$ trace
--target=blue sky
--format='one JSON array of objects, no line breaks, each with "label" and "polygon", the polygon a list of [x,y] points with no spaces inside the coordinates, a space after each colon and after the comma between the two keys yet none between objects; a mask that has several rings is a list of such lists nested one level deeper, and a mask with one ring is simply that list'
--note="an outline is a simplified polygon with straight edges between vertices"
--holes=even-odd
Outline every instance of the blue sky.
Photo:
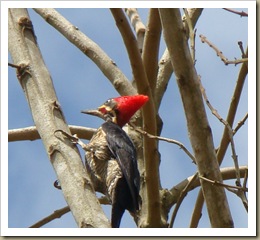
[{"label": "blue sky", "polygon": [[[109,98],[119,95],[95,64],[70,43],[58,32],[49,25],[36,13],[30,8],[29,12],[43,57],[52,77],[57,96],[68,124],[91,127],[97,127],[103,122],[99,119],[81,114],[80,110],[95,108]],[[9,227],[25,228],[50,214],[55,210],[64,207],[66,203],[61,192],[52,187],[56,177],[41,140],[36,141],[12,142],[8,144],[8,223]],[[204,10],[196,26],[197,30],[196,45],[196,68],[212,104],[223,118],[226,116],[240,67],[231,65],[225,66],[208,45],[202,44],[198,36],[202,33],[219,48],[228,59],[241,58],[241,53],[236,42],[242,41],[246,49],[248,42],[248,19],[228,12],[220,8],[213,8]],[[132,79],[130,64],[119,32],[115,25],[113,17],[108,9],[56,9],[60,13],[98,44],[113,60],[128,78]],[[164,123],[162,136],[180,141],[191,151],[184,114],[174,75],[170,81],[159,111]],[[163,188],[170,188],[195,172],[196,167],[179,147],[168,143],[160,142],[161,163],[160,168],[161,183]],[[22,128],[34,125],[30,110],[22,90],[16,78],[14,69],[8,68],[8,129]],[[174,227],[188,227],[198,191],[194,190],[188,194],[181,206]],[[240,200],[231,193],[227,192],[232,215],[235,223],[235,227],[244,228],[248,226],[247,214]],[[236,149],[240,165],[248,165],[248,123],[246,123],[235,136]],[[207,113],[213,134],[215,147],[218,147],[224,127],[207,108]],[[248,89],[246,80],[235,121],[235,126],[244,116],[248,110]],[[50,228],[77,227],[70,212],[60,219],[53,221],[44,227]],[[122,219],[121,227],[136,227],[128,212]],[[199,227],[210,227],[205,206]],[[223,162],[222,167],[233,166],[230,148]],[[147,9],[138,9],[144,24],[147,19]],[[105,212],[110,219],[110,207],[104,207]],[[165,48],[162,37],[161,56]],[[241,11],[249,12],[246,9],[235,9]],[[230,185],[235,183],[231,180]]]}]

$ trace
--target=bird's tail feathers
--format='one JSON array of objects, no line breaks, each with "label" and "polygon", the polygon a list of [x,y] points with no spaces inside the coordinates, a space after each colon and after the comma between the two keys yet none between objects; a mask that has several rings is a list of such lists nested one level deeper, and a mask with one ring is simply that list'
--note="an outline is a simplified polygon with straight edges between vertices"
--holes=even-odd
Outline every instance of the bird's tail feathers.
[{"label": "bird's tail feathers", "polygon": [[112,209],[111,224],[112,228],[119,228],[121,220],[122,217],[125,211],[126,210],[119,205],[120,204],[114,204],[116,205],[112,205]]}]

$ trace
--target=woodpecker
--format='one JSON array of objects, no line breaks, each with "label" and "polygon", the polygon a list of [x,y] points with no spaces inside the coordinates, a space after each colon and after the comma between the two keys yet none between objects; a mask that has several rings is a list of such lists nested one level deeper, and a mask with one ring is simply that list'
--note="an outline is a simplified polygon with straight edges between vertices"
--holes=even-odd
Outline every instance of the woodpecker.
[{"label": "woodpecker", "polygon": [[[132,141],[122,128],[139,109],[148,101],[148,97],[144,95],[136,95],[132,96],[123,96],[109,99],[97,109],[105,121],[97,130],[88,144],[89,151],[86,152],[85,157],[85,166],[91,178],[95,191],[99,192],[107,196],[111,202],[112,206],[111,219],[111,226],[114,228],[119,228],[122,217],[126,209],[133,215],[139,208],[139,200],[140,177],[137,164],[136,150]],[[86,110],[81,113],[95,115],[92,111]]]}]

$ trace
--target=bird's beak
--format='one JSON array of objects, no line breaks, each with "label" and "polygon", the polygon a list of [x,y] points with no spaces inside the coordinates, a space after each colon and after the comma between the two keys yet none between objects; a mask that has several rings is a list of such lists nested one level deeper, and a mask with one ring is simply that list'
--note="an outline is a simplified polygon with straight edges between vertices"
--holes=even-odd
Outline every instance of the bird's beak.
[{"label": "bird's beak", "polygon": [[81,113],[87,114],[99,117],[103,119],[104,119],[104,115],[99,110],[95,109],[96,110],[82,110]]}]

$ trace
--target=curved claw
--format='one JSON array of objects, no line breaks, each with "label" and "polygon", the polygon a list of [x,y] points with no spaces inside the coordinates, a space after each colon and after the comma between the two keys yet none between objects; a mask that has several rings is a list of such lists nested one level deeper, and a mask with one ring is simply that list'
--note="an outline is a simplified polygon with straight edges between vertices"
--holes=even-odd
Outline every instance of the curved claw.
[{"label": "curved claw", "polygon": [[58,132],[60,132],[72,142],[76,144],[79,142],[79,138],[75,135],[73,135],[73,136],[64,131],[60,129],[59,129],[55,131],[54,134],[58,139],[60,137],[55,134]]}]

